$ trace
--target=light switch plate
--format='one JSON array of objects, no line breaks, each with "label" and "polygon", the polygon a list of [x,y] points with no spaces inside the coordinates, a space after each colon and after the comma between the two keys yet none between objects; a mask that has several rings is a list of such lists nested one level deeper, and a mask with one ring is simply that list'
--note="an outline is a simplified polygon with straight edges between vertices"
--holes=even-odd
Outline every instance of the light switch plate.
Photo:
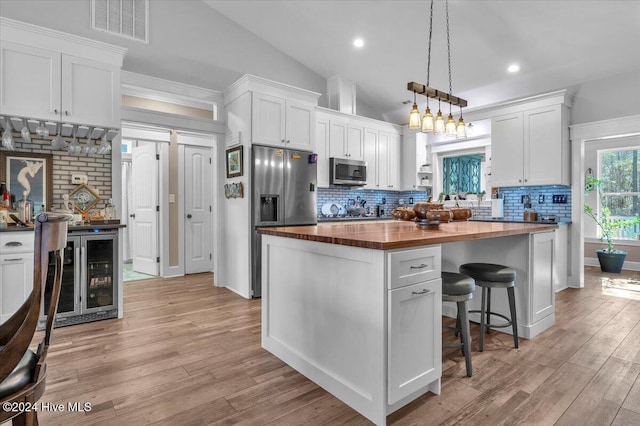
[{"label": "light switch plate", "polygon": [[81,184],[86,184],[88,183],[88,179],[87,175],[76,174],[72,174],[71,177],[71,183],[74,184],[78,185]]},{"label": "light switch plate", "polygon": [[175,194],[169,194],[169,203],[175,203]]}]

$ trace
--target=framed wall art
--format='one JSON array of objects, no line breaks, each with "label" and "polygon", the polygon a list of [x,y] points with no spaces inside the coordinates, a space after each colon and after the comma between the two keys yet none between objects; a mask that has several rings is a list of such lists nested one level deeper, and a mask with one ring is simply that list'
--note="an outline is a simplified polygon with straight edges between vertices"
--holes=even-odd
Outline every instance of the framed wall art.
[{"label": "framed wall art", "polygon": [[75,209],[79,211],[83,214],[87,213],[92,208],[98,203],[101,199],[97,192],[93,188],[86,184],[79,184],[69,195],[69,200]]},{"label": "framed wall art", "polygon": [[233,147],[226,149],[226,174],[227,178],[231,178],[236,177],[243,176],[243,145]]},{"label": "framed wall art", "polygon": [[15,195],[15,201],[22,199],[24,193],[27,193],[28,199],[32,200],[35,211],[39,211],[43,204],[48,211],[52,209],[53,198],[52,167],[53,155],[49,154],[18,152],[0,152],[0,180],[5,181],[8,189],[12,195]]}]

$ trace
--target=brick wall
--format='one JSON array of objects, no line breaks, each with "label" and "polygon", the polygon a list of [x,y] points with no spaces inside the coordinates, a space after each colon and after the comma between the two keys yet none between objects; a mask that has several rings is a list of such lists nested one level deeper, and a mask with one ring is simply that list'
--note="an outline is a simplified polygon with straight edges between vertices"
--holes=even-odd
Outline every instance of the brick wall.
[{"label": "brick wall", "polygon": [[[112,197],[111,176],[111,153],[105,155],[79,156],[69,156],[66,152],[49,148],[52,140],[36,139],[34,134],[31,135],[31,143],[23,143],[19,133],[13,132],[17,152],[28,152],[48,154],[53,154],[53,171],[52,175],[53,193],[53,209],[60,208],[63,201],[62,195],[70,193],[77,185],[71,184],[71,174],[82,174],[88,176],[88,185],[99,192],[101,200],[90,213],[94,213],[104,207],[108,199]],[[86,140],[77,140],[84,147]],[[40,206],[34,206],[37,212]],[[46,206],[47,210],[51,210],[51,206]],[[21,197],[16,193],[16,199]]]}]

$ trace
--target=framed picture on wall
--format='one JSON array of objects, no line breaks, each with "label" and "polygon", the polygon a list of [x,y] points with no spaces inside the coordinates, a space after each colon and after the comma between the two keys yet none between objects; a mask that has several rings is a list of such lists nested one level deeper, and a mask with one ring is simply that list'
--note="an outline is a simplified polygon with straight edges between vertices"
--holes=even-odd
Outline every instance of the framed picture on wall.
[{"label": "framed picture on wall", "polygon": [[0,179],[6,182],[7,188],[17,201],[22,199],[24,193],[27,193],[28,198],[33,202],[34,210],[38,212],[43,204],[47,210],[51,210],[53,201],[52,166],[53,154],[48,154],[17,152],[0,152]]},{"label": "framed picture on wall", "polygon": [[233,147],[226,149],[226,172],[227,178],[231,178],[236,177],[243,176],[243,145]]}]

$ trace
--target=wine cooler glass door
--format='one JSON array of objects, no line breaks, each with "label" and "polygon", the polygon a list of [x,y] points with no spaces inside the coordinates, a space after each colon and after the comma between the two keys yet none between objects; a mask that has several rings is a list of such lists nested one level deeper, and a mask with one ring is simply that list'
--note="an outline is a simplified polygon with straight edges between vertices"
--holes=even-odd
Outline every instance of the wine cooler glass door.
[{"label": "wine cooler glass door", "polygon": [[[56,318],[78,314],[80,313],[79,296],[76,290],[76,280],[79,269],[80,257],[80,237],[68,237],[67,245],[62,254],[62,260],[63,270],[60,294],[58,304]],[[53,279],[55,271],[55,261],[54,256],[50,254],[48,270],[43,307],[44,308],[42,318],[46,318],[46,313],[49,308],[51,293],[53,286]]]},{"label": "wine cooler glass door", "polygon": [[117,281],[115,275],[115,262],[117,240],[115,235],[94,235],[84,237],[84,254],[85,258],[84,269],[84,306],[86,311],[113,309],[117,302]]}]

